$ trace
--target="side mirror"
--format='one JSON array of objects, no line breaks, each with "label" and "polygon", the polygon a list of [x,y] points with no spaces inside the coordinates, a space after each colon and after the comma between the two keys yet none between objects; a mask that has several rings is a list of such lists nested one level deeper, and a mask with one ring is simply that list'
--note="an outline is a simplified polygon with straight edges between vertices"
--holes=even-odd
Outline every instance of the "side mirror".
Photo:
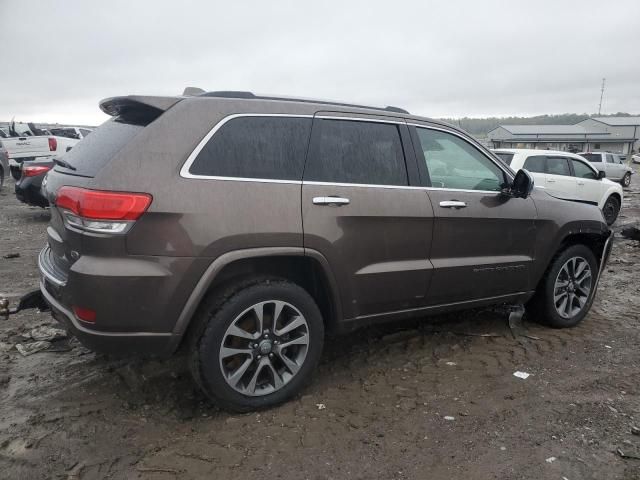
[{"label": "side mirror", "polygon": [[606,172],[601,170],[599,170],[598,173],[598,180],[600,180],[606,177]]},{"label": "side mirror", "polygon": [[528,171],[520,168],[516,174],[512,183],[510,187],[509,192],[510,196],[517,198],[527,198],[530,194],[533,189],[534,185],[534,180]]}]

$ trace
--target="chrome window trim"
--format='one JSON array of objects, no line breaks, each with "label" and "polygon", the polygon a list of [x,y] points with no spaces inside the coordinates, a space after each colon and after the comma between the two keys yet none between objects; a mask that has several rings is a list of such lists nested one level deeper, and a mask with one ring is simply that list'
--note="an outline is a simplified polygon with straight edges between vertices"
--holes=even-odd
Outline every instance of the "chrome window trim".
[{"label": "chrome window trim", "polygon": [[[353,183],[327,182],[300,180],[269,179],[245,177],[209,176],[192,174],[188,171],[198,155],[207,143],[224,124],[236,118],[249,117],[311,118],[384,123],[395,125],[406,125],[442,131],[457,136],[471,144],[467,138],[449,129],[429,126],[415,123],[409,123],[403,119],[394,120],[390,119],[381,119],[353,116],[315,115],[308,114],[246,113],[230,114],[223,118],[211,128],[190,154],[180,170],[180,177],[188,179],[215,180],[225,181],[248,182],[283,184],[350,187],[365,188],[374,188],[435,191],[447,191],[468,193],[497,194],[500,191],[473,190],[435,187],[400,185],[361,184]],[[479,149],[477,150],[495,164],[512,179],[512,174],[504,169]]]},{"label": "chrome window trim", "polygon": [[295,118],[313,118],[313,115],[297,114],[274,114],[252,113],[243,113],[239,114],[232,114],[222,118],[219,122],[214,125],[198,144],[190,154],[180,170],[180,176],[184,178],[193,179],[225,180],[251,182],[272,183],[281,183],[300,184],[301,180],[260,179],[262,178],[236,177],[216,176],[198,175],[190,173],[189,171],[193,163],[201,151],[220,128],[233,119],[245,117],[272,117]]}]

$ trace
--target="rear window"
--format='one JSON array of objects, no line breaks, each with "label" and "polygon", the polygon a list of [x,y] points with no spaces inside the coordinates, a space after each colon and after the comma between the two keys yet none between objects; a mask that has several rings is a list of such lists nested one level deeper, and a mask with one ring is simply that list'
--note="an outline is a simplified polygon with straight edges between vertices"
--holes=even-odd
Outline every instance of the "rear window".
[{"label": "rear window", "polygon": [[92,177],[112,158],[139,132],[145,127],[130,123],[128,123],[120,117],[106,122],[62,156],[64,160],[76,168],[75,172],[58,165],[54,169],[63,172]]},{"label": "rear window", "polygon": [[494,154],[506,164],[510,166],[514,156],[514,153],[498,152],[494,152]]},{"label": "rear window", "polygon": [[312,118],[284,117],[241,117],[230,120],[219,129],[199,153],[189,169],[192,175],[282,180],[301,180],[311,128]]},{"label": "rear window", "polygon": [[593,163],[602,162],[602,157],[600,154],[592,153],[584,153],[579,155]]}]

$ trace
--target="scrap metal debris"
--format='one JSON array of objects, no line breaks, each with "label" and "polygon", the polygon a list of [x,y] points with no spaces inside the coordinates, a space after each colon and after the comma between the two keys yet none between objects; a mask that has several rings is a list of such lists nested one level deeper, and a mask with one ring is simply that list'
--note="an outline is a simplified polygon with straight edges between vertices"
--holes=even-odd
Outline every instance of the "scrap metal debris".
[{"label": "scrap metal debris", "polygon": [[6,259],[11,259],[18,258],[20,257],[20,253],[16,252],[14,252],[7,254],[3,255],[3,258]]},{"label": "scrap metal debris", "polygon": [[514,376],[523,379],[527,379],[531,374],[526,372],[518,371],[517,371],[513,373]]}]

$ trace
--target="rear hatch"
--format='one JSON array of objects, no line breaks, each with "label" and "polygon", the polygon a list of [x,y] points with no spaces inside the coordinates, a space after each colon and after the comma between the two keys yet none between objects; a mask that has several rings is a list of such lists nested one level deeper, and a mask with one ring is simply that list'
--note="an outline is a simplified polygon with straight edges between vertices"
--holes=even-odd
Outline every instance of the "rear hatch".
[{"label": "rear hatch", "polygon": [[102,110],[113,116],[90,135],[59,159],[56,165],[47,175],[43,183],[43,192],[48,199],[51,206],[51,219],[47,230],[48,236],[48,245],[41,254],[40,262],[42,267],[62,284],[66,283],[67,275],[74,261],[85,252],[88,243],[92,243],[92,250],[97,248],[115,255],[125,251],[124,235],[112,235],[107,232],[89,231],[74,227],[69,221],[69,210],[60,208],[57,202],[62,187],[74,187],[83,191],[96,191],[94,177],[128,144],[145,128],[181,98],[171,97],[172,101],[167,101],[169,97],[117,97],[100,102]]}]

